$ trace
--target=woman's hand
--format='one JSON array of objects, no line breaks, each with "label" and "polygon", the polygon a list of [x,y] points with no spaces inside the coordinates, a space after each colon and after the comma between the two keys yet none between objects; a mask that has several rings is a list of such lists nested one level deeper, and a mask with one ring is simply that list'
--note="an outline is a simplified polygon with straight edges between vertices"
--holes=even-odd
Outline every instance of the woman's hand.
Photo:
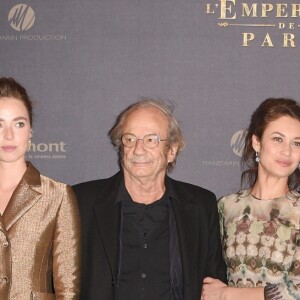
[{"label": "woman's hand", "polygon": [[210,278],[212,277],[206,277],[203,282],[202,294],[201,295],[201,300],[219,300],[226,299],[225,297],[225,293],[228,288],[228,286],[224,283],[218,279]]}]

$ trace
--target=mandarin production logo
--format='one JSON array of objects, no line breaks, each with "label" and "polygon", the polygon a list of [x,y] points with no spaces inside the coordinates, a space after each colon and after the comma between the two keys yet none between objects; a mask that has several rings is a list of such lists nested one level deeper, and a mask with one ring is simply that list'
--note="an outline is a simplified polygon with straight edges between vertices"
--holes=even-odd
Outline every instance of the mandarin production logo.
[{"label": "mandarin production logo", "polygon": [[[300,34],[300,24],[299,20],[300,16],[300,3],[280,3],[250,2],[249,0],[245,0],[242,2],[239,0],[214,0],[213,3],[206,3],[205,12],[212,16],[217,17],[218,21],[217,25],[224,30],[229,30],[233,27],[238,27],[242,28],[241,39],[241,46],[246,47],[257,45],[263,47],[270,47],[279,46],[285,48],[296,48],[297,34]],[[281,34],[279,39],[275,37],[275,30],[279,30]]]},{"label": "mandarin production logo", "polygon": [[[242,152],[245,144],[245,137],[247,133],[247,130],[239,130],[233,134],[231,138],[231,148],[234,153],[235,154],[240,157],[242,156]],[[201,163],[202,166],[211,167],[235,167],[240,166],[240,161],[238,160],[212,160],[206,161],[208,160],[202,160]]]},{"label": "mandarin production logo", "polygon": [[[3,32],[1,31],[7,29],[4,27],[0,28],[0,41],[59,41],[63,41],[67,40],[67,35],[58,33],[52,34],[47,33],[39,34],[26,34],[35,25],[36,18],[36,14],[32,7],[26,4],[16,4],[9,10],[7,18],[8,23],[15,32],[19,32],[19,34],[12,34]],[[39,20],[41,21],[44,19],[40,16]]]},{"label": "mandarin production logo", "polygon": [[25,4],[20,4],[13,6],[10,11],[8,17],[9,24],[10,24],[12,28],[18,31],[24,31],[28,30],[34,25],[35,19],[35,14],[33,9],[29,6]]},{"label": "mandarin production logo", "polygon": [[239,156],[240,156],[241,158],[242,154],[245,144],[245,139],[247,132],[247,130],[240,130],[236,132],[235,132],[232,137],[231,140],[231,147],[234,153]]}]

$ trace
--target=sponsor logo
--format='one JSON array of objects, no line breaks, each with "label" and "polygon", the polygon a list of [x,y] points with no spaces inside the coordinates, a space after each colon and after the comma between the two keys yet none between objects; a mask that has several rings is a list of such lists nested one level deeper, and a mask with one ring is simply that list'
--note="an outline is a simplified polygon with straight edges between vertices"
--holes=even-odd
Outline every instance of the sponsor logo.
[{"label": "sponsor logo", "polygon": [[66,143],[62,142],[57,142],[59,143],[40,143],[34,144],[36,143],[31,143],[30,147],[27,153],[27,158],[30,159],[65,159],[67,150],[66,149]]},{"label": "sponsor logo", "polygon": [[217,25],[225,31],[229,31],[235,27],[235,31],[240,31],[241,46],[246,47],[257,46],[266,47],[272,47],[295,48],[297,44],[297,38],[300,32],[300,4],[289,1],[278,3],[269,0],[265,1],[235,0],[215,0],[205,4],[205,12],[209,15],[217,18]]},{"label": "sponsor logo", "polygon": [[238,161],[234,161],[230,160],[226,161],[220,160],[215,161],[216,160],[212,161],[203,161],[201,162],[202,166],[207,166],[207,167],[211,166],[216,167],[222,167],[231,166],[229,167],[236,166],[240,166],[240,162]]},{"label": "sponsor logo", "polygon": [[239,156],[240,156],[241,158],[242,154],[245,144],[245,139],[247,132],[247,130],[240,130],[236,132],[235,132],[232,137],[231,140],[231,147],[234,153]]},{"label": "sponsor logo", "polygon": [[35,20],[35,14],[33,9],[29,6],[25,4],[18,4],[11,8],[10,13],[9,11],[8,19],[9,23],[14,30],[19,31],[26,31],[30,29],[34,24]]},{"label": "sponsor logo", "polygon": [[[27,34],[28,30],[29,32],[35,24],[36,18],[36,14],[32,7],[28,5],[24,4],[17,4],[11,8],[8,14],[8,22],[11,27],[18,33],[11,34],[0,32],[0,41],[24,41],[31,42],[48,41],[46,42],[55,41],[63,41],[67,40],[67,35],[63,33],[51,33],[47,32],[42,34],[37,33],[33,34]],[[38,19],[42,22],[42,17]]]},{"label": "sponsor logo", "polygon": [[[245,144],[245,139],[247,132],[247,130],[239,130],[233,134],[231,138],[231,143],[230,141],[231,148],[235,155],[241,157],[242,155]],[[240,160],[211,160],[207,161],[202,159],[201,164],[201,165],[205,167],[239,167],[240,165]]]}]

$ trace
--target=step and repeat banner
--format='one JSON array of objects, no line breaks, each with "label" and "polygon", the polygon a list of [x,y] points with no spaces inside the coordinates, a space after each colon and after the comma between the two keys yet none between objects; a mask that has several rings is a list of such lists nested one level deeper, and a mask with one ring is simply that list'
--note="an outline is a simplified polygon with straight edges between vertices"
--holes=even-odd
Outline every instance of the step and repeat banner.
[{"label": "step and repeat banner", "polygon": [[142,97],[150,97],[172,101],[175,105],[175,114],[182,126],[187,146],[178,159],[177,165],[171,176],[212,190],[219,196],[238,191],[240,183],[240,157],[244,141],[244,134],[252,113],[261,101],[269,97],[288,97],[300,100],[299,72],[300,68],[300,4],[295,0],[267,1],[235,0],[162,0],[157,1],[141,0],[64,0],[34,1],[1,1],[0,8],[0,75],[14,78],[25,86],[34,103],[33,143],[27,157],[41,172],[58,180],[71,184],[110,176],[118,170],[117,156],[106,135],[119,112]]}]

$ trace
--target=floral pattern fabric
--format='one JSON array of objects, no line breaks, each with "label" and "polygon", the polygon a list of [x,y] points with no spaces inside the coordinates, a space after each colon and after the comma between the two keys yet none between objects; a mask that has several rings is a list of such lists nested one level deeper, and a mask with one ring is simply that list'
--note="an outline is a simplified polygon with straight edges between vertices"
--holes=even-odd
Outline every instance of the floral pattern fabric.
[{"label": "floral pattern fabric", "polygon": [[282,197],[271,200],[261,200],[256,198],[251,195],[251,190],[246,190],[239,193],[226,196],[220,199],[218,203],[218,207],[220,218],[220,224],[224,258],[227,264],[228,282],[229,286],[241,287],[265,287],[265,299],[280,299],[284,300],[295,299],[300,299],[300,194],[293,191]]}]

